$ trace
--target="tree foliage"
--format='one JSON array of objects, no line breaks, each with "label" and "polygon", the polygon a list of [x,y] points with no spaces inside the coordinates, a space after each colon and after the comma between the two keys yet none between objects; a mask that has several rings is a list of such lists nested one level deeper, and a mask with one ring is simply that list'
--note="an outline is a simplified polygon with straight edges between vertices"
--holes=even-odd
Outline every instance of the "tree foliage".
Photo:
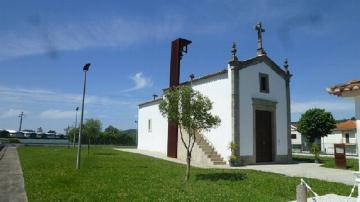
[{"label": "tree foliage", "polygon": [[6,138],[10,136],[10,133],[8,131],[4,130],[0,130],[0,137],[2,138]]},{"label": "tree foliage", "polygon": [[177,86],[178,87],[171,88],[166,91],[160,104],[159,108],[163,116],[168,118],[169,122],[173,123],[178,124],[182,142],[187,151],[187,166],[186,175],[185,179],[188,180],[190,171],[191,154],[196,140],[196,136],[200,134],[201,132],[210,130],[212,128],[217,127],[220,123],[220,118],[211,114],[210,112],[212,108],[212,103],[209,98],[204,96],[199,92],[194,90],[189,86],[187,85]]},{"label": "tree foliage", "polygon": [[68,137],[69,135],[68,139],[71,141],[72,141],[74,140],[74,136],[75,136],[75,141],[76,143],[78,139],[79,129],[80,128],[71,127],[68,132]]},{"label": "tree foliage", "polygon": [[120,130],[111,125],[110,125],[104,130],[104,134],[105,133],[110,135],[119,134],[122,132]]},{"label": "tree foliage", "polygon": [[166,91],[164,95],[164,98],[160,104],[159,108],[163,116],[167,117],[170,122],[175,123],[182,126],[189,134],[193,134],[193,132],[200,132],[204,130],[207,131],[219,125],[220,123],[220,119],[218,116],[214,116],[209,112],[212,108],[212,103],[209,98],[205,97],[199,91],[194,91],[191,87],[187,86],[177,86],[179,87],[172,88]]},{"label": "tree foliage", "polygon": [[323,109],[314,108],[306,111],[301,117],[298,124],[298,131],[302,134],[304,134],[309,142],[312,143],[317,139],[326,136],[335,128],[336,121],[335,120],[330,112],[327,112]]},{"label": "tree foliage", "polygon": [[84,133],[88,139],[94,139],[98,136],[100,135],[102,128],[102,124],[100,120],[94,119],[90,118],[92,119],[87,119],[84,124],[84,129],[83,127]]},{"label": "tree foliage", "polygon": [[110,126],[107,127],[102,134],[103,138],[100,138],[101,143],[105,144],[109,144],[128,145],[135,145],[135,140],[134,138],[136,134],[131,134],[125,131],[122,131],[110,125]]},{"label": "tree foliage", "polygon": [[87,140],[88,146],[88,154],[89,152],[91,142],[94,142],[99,135],[100,137],[101,129],[102,125],[100,120],[94,119],[87,119],[84,124],[83,130],[84,132],[85,137],[86,135],[88,142]]},{"label": "tree foliage", "polygon": [[[91,144],[101,144],[126,145],[135,145],[135,133],[130,133],[127,131],[122,131],[119,129],[110,125],[103,131],[100,131],[97,135],[90,137],[92,138],[91,142],[93,143]],[[71,141],[73,141],[73,138],[75,134],[75,141],[77,142],[79,132],[79,128],[70,128],[69,132],[68,133],[70,142]],[[88,139],[86,138],[82,138],[82,143],[84,144],[88,143]],[[87,137],[87,135],[84,128],[84,136]]]}]

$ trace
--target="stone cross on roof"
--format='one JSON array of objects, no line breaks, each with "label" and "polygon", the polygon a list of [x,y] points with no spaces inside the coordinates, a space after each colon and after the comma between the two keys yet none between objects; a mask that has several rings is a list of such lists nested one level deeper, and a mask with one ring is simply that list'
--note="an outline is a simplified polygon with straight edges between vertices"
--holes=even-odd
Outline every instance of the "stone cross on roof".
[{"label": "stone cross on roof", "polygon": [[231,56],[230,61],[237,61],[238,59],[236,55],[237,49],[236,48],[236,44],[237,43],[233,42],[231,52],[232,53]]},{"label": "stone cross on roof", "polygon": [[257,30],[258,37],[258,41],[257,56],[264,55],[266,55],[266,53],[263,48],[262,43],[262,33],[266,31],[264,30],[266,29],[262,28],[262,26],[261,22],[257,22],[256,26],[255,27],[256,32]]},{"label": "stone cross on roof", "polygon": [[288,67],[289,67],[288,63],[288,59],[286,58],[285,57],[284,64],[285,72],[288,73],[289,71]]}]

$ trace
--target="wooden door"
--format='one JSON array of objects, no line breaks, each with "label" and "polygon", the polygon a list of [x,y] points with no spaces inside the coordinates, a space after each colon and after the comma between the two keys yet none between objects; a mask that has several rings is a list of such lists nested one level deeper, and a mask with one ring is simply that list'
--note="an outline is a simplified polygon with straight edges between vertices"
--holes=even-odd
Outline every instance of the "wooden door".
[{"label": "wooden door", "polygon": [[272,124],[272,114],[270,111],[256,110],[255,116],[256,122],[255,121],[256,139],[256,162],[268,162],[272,161],[273,146],[272,129],[273,131]]}]

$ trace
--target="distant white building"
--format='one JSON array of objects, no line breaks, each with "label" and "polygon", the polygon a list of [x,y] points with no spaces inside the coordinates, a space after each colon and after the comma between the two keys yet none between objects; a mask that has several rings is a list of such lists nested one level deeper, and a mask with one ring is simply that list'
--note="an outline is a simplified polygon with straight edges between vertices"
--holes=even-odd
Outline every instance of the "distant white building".
[{"label": "distant white building", "polygon": [[21,137],[19,138],[24,137],[24,134],[21,132],[14,130],[8,129],[5,131],[8,131],[11,138],[12,137]]},{"label": "distant white building", "polygon": [[45,133],[47,138],[56,138],[56,134],[58,134],[54,131],[47,131],[49,132]]},{"label": "distant white building", "polygon": [[303,145],[304,145],[302,141],[303,141],[302,135],[297,130],[297,126],[293,124],[291,124],[291,140],[292,148],[294,152],[300,152],[304,150]]},{"label": "distant white building", "polygon": [[346,154],[355,155],[357,154],[356,147],[356,136],[355,138],[356,130],[356,121],[354,120],[350,120],[336,124],[336,128],[327,137],[323,137],[321,140],[321,146],[322,152],[330,154],[334,154],[334,144],[338,144],[341,143],[345,144],[346,152]]},{"label": "distant white building", "polygon": [[[356,136],[355,138],[356,130],[356,120],[346,120],[348,121],[341,122],[336,124],[336,128],[331,131],[333,132],[324,137],[322,137],[320,143],[322,152],[328,154],[334,154],[334,144],[338,144],[342,143],[345,144],[346,150],[346,154],[351,155],[357,155],[356,146]],[[309,151],[305,138],[297,130],[296,125],[292,125],[291,139],[293,150],[294,152]]]},{"label": "distant white building", "polygon": [[[237,59],[235,46],[233,45],[232,56],[227,68],[215,73],[196,78],[192,82],[192,88],[206,96],[214,103],[211,113],[220,117],[222,123],[219,127],[208,132],[204,132],[199,139],[204,141],[198,142],[193,152],[192,160],[199,163],[222,164],[231,154],[229,143],[234,140],[238,147],[237,157],[240,164],[251,164],[263,162],[286,162],[291,160],[290,121],[290,94],[289,87],[290,75],[286,61],[284,69],[280,67],[266,55],[264,51],[260,45],[256,57],[242,61]],[[179,136],[170,132],[167,119],[162,116],[159,109],[160,98],[140,104],[138,114],[138,149],[160,152],[174,158],[185,160],[185,151]],[[189,85],[188,81],[179,85]],[[175,70],[170,72],[179,72],[179,68]]]},{"label": "distant white building", "polygon": [[22,130],[21,132],[24,136],[25,138],[29,138],[36,137],[36,134],[34,130]]}]

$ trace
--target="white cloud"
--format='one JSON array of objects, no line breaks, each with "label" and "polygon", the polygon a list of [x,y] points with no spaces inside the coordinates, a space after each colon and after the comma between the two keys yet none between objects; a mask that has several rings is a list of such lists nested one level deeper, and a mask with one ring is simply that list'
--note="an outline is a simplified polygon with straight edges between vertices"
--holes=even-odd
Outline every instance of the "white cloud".
[{"label": "white cloud", "polygon": [[[13,88],[3,87],[5,86],[0,86],[0,96],[2,101],[21,102],[21,103],[30,102],[44,102],[59,103],[59,102],[63,103],[67,103],[74,104],[80,106],[82,98],[82,94],[76,94],[62,93],[48,90],[40,89]],[[129,102],[113,99],[106,97],[97,96],[93,95],[86,95],[85,103],[90,105],[111,106],[118,106],[127,105],[131,102]]]},{"label": "white cloud", "polygon": [[347,111],[354,110],[354,104],[351,102],[347,100],[335,101],[323,101],[318,100],[314,101],[296,102],[292,102],[291,105],[291,112],[294,113],[302,113],[311,108],[319,108],[326,109],[326,111],[335,112],[343,111]]},{"label": "white cloud", "polygon": [[75,110],[64,111],[60,110],[53,109],[49,109],[49,110],[44,111],[40,113],[40,117],[46,119],[63,119],[74,118],[76,114]]},{"label": "white cloud", "polygon": [[8,109],[8,110],[1,112],[0,111],[0,116],[1,118],[16,117],[22,112],[24,112],[24,114],[28,114],[28,111],[17,109]]},{"label": "white cloud", "polygon": [[177,33],[182,30],[183,24],[183,20],[179,18],[166,17],[158,22],[149,23],[145,21],[139,21],[130,19],[118,18],[91,21],[56,23],[50,25],[42,24],[36,26],[26,25],[20,26],[20,30],[4,32],[0,35],[0,60],[22,56],[37,54],[48,54],[51,56],[56,56],[57,51],[76,50],[98,47],[117,47],[124,48],[134,44],[148,40],[160,39],[168,37]]},{"label": "white cloud", "polygon": [[152,85],[153,84],[151,78],[148,78],[144,76],[142,72],[138,72],[133,76],[129,77],[133,80],[134,83],[134,87],[124,90],[124,92],[127,92],[136,90],[144,88]]}]

